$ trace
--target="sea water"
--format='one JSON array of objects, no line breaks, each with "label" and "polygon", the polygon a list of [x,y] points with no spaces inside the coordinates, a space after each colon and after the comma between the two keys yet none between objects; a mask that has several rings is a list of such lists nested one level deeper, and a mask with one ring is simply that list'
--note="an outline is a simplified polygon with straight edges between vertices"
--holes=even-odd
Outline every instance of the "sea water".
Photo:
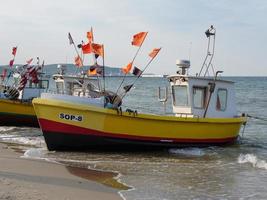
[{"label": "sea water", "polygon": [[[46,147],[41,131],[35,128],[0,127],[0,141],[18,146],[23,150],[25,158],[44,159],[51,162],[58,162],[73,166],[78,166],[101,171],[110,171],[118,173],[117,179],[131,189],[123,189],[118,193],[125,199],[224,199],[267,199],[267,103],[267,77],[230,77],[228,79],[236,82],[236,89],[237,105],[239,113],[246,113],[252,116],[262,118],[263,120],[251,118],[248,122],[243,133],[243,128],[240,134],[242,136],[236,144],[224,147],[186,148],[173,148],[155,151],[135,151],[111,152],[107,151],[69,152],[49,152]],[[163,104],[158,101],[158,86],[164,87],[169,85],[164,78],[141,78],[136,84],[130,93],[124,97],[124,109],[129,108],[140,112],[161,114],[165,113]],[[118,88],[119,78],[107,78],[106,83],[106,87],[113,90]],[[166,107],[166,112],[171,113],[171,103],[169,98]],[[135,80],[132,78],[126,78],[125,85],[130,84]]]}]

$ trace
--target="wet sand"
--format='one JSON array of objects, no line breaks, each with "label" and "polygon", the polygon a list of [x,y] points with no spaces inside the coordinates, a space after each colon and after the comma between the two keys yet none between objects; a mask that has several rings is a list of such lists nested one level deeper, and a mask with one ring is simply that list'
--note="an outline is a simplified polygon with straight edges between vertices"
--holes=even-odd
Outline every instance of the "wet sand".
[{"label": "wet sand", "polygon": [[[22,154],[11,149],[5,144],[0,143],[0,199],[9,200],[36,199],[43,200],[59,200],[100,199],[119,200],[123,199],[117,194],[118,190],[111,187],[108,187],[101,183],[88,180],[92,175],[92,171],[89,170],[87,174],[86,169],[77,169],[54,163],[50,163],[42,160],[32,160],[19,157],[22,155]],[[102,177],[100,175],[95,177]]]}]

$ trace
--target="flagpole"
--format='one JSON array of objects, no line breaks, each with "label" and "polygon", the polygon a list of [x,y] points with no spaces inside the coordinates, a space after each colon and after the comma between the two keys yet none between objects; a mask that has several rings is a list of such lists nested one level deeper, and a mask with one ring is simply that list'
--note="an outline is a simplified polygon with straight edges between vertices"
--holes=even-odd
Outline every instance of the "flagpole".
[{"label": "flagpole", "polygon": [[[80,58],[80,55],[77,48],[75,43],[74,42],[73,40],[73,45],[76,53]],[[83,59],[82,61],[82,66],[83,64]]]},{"label": "flagpole", "polygon": [[105,58],[104,47],[102,43],[103,53],[103,59],[102,57],[103,63],[103,90],[105,93],[105,63],[104,60],[105,62],[104,56]]},{"label": "flagpole", "polygon": [[[81,47],[81,56],[82,66],[79,68],[83,68],[84,67],[84,63],[83,65],[85,56]],[[85,73],[83,73],[82,81],[84,82],[85,77]],[[82,41],[82,46],[84,43],[82,39]],[[88,77],[88,70],[86,73]],[[77,70],[76,69],[76,71],[77,71]]]},{"label": "flagpole", "polygon": [[[132,60],[132,64],[133,63],[137,56],[144,42],[148,32],[147,32],[141,44],[135,54]],[[125,78],[127,74],[126,72],[123,77],[123,79],[118,88],[117,87],[116,96],[118,92],[122,85],[125,80]]]},{"label": "flagpole", "polygon": [[[89,40],[91,48],[92,50],[92,43],[94,43],[94,38],[93,29],[92,26],[90,32],[91,30],[91,37],[92,35],[91,39],[92,41]],[[99,91],[103,90],[102,89],[102,87],[99,79],[98,74],[96,74],[97,78]],[[94,56],[96,55],[93,51],[92,54],[94,65],[97,65],[97,58]],[[103,62],[103,68],[104,66],[104,60]],[[103,49],[104,51],[104,48]],[[105,86],[104,87],[105,89]]]},{"label": "flagpole", "polygon": [[[74,47],[75,51],[77,55],[78,56],[82,59],[79,53],[75,43],[69,31],[68,36],[70,44],[72,44]],[[84,66],[83,63],[83,59],[82,62],[82,68]],[[77,70],[76,71],[77,73]]]},{"label": "flagpole", "polygon": [[16,50],[14,54],[13,53],[13,48],[12,51],[13,57],[13,61],[12,66],[9,67],[13,67],[15,63],[15,61],[17,50],[17,45],[15,48]]},{"label": "flagpole", "polygon": [[[131,87],[132,88],[137,81],[145,71],[152,62],[156,56],[152,57],[145,67],[144,70],[142,70],[140,74],[138,76],[133,83]],[[121,100],[125,97],[128,91],[126,92],[125,92],[121,98]]]},{"label": "flagpole", "polygon": [[[14,46],[12,49],[13,58],[13,62],[12,66],[10,66],[10,62],[9,64],[9,68],[10,67],[12,68],[15,62],[15,59],[17,51],[17,45],[15,48],[16,50],[14,54],[13,55],[13,50]],[[14,71],[13,69],[10,73],[10,77],[9,75],[8,77],[4,84],[6,84],[7,85],[11,76],[12,72],[14,75]]]},{"label": "flagpole", "polygon": [[[84,66],[83,62],[85,61],[83,60],[84,58],[82,51],[81,52],[81,57],[76,46],[73,40],[73,45],[75,49],[75,51],[77,55],[80,59],[82,63],[82,66],[78,68],[82,68]],[[78,69],[76,66],[76,68],[75,75],[77,73]]]}]

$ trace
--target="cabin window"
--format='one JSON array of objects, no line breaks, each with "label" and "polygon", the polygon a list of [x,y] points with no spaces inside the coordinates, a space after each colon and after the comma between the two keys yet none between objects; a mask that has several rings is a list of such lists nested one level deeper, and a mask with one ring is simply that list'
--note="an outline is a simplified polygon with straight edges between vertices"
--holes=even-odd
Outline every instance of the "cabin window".
[{"label": "cabin window", "polygon": [[49,85],[49,81],[47,80],[39,80],[39,88],[48,89]]},{"label": "cabin window", "polygon": [[72,82],[67,82],[66,87],[66,93],[69,95],[73,95],[73,93],[74,83]]},{"label": "cabin window", "polygon": [[226,109],[227,103],[227,90],[225,89],[218,89],[217,94],[216,106],[216,110],[223,111],[227,110]]},{"label": "cabin window", "polygon": [[194,86],[193,89],[193,104],[194,108],[203,109],[205,107],[206,97],[206,87],[202,87]]},{"label": "cabin window", "polygon": [[64,94],[64,83],[62,82],[56,82],[56,85],[57,93],[62,94]]},{"label": "cabin window", "polygon": [[183,85],[174,85],[176,86],[172,86],[173,103],[176,106],[180,106],[184,107],[188,106],[189,102],[188,104],[188,95],[187,86]]}]

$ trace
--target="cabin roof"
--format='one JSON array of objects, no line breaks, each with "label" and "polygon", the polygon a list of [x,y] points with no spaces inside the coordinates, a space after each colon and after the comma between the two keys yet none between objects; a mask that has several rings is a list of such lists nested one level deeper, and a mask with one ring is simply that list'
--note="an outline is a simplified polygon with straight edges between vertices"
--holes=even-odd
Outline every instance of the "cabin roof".
[{"label": "cabin roof", "polygon": [[[175,80],[181,78],[190,79],[201,80],[210,81],[214,81],[214,78],[212,77],[202,77],[204,76],[200,77],[194,76],[180,75],[174,74],[176,75],[171,75],[167,76],[167,79]],[[223,82],[232,84],[235,82],[228,80],[222,79],[219,77],[217,77],[216,82]]]},{"label": "cabin roof", "polygon": [[58,79],[59,77],[64,79],[73,80],[78,79],[89,80],[89,81],[93,80],[97,80],[97,77],[94,77],[90,76],[90,77],[86,75],[85,76],[83,75],[77,75],[79,76],[70,74],[67,75],[65,73],[64,75],[60,74],[55,74],[54,73],[53,78],[57,77]]}]

